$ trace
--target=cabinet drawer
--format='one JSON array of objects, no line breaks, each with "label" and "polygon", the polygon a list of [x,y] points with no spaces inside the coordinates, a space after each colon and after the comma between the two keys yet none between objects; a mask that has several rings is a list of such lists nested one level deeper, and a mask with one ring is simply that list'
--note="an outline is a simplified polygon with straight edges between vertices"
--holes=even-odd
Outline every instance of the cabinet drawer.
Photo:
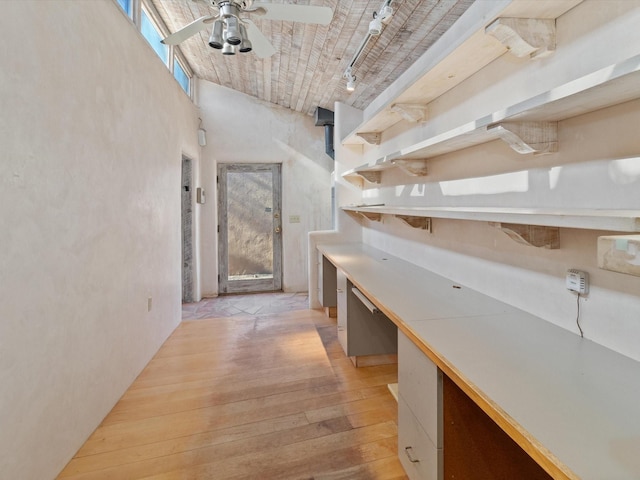
[{"label": "cabinet drawer", "polygon": [[443,450],[436,447],[424,431],[406,403],[400,396],[398,402],[398,454],[401,463],[410,480],[443,480],[444,475]]},{"label": "cabinet drawer", "polygon": [[443,435],[442,424],[442,373],[432,361],[402,332],[398,332],[398,388],[399,396],[403,398],[425,431],[436,447],[441,448]]}]

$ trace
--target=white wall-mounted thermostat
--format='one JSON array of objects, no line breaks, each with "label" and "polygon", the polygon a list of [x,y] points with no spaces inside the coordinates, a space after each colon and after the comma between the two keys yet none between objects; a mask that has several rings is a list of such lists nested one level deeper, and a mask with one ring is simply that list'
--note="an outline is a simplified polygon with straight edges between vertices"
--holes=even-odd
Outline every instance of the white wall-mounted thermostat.
[{"label": "white wall-mounted thermostat", "polygon": [[588,294],[588,273],[574,269],[567,270],[566,281],[566,288],[571,291],[584,295]]}]

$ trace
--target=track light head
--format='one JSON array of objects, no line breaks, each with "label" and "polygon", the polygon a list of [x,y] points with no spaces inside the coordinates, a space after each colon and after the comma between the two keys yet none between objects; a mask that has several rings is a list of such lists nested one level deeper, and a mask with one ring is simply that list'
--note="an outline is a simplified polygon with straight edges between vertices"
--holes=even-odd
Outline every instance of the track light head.
[{"label": "track light head", "polygon": [[211,35],[209,41],[209,46],[215,49],[222,49],[224,42],[222,37],[223,31],[223,24],[222,20],[216,20],[214,23]]},{"label": "track light head", "polygon": [[382,30],[382,22],[379,16],[377,16],[370,22],[369,26],[369,30],[368,31],[369,35],[376,36],[381,34]]},{"label": "track light head", "polygon": [[389,23],[394,12],[392,7],[388,5],[385,5],[380,11],[377,16],[381,21],[381,22],[385,24]]},{"label": "track light head", "polygon": [[347,80],[346,88],[348,92],[353,92],[355,89],[355,84],[356,78],[352,73],[351,67],[350,67],[345,71],[344,76]]}]

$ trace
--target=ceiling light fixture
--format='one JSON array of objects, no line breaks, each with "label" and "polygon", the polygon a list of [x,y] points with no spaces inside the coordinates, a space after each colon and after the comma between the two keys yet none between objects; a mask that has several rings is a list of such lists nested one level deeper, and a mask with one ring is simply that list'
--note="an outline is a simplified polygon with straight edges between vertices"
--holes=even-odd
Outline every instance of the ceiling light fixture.
[{"label": "ceiling light fixture", "polygon": [[235,45],[239,45],[242,41],[242,37],[240,31],[238,17],[231,16],[224,19],[226,28],[223,37],[228,44]]},{"label": "ceiling light fixture", "polygon": [[369,27],[368,34],[374,36],[380,35],[382,31],[383,25],[382,26],[382,21],[379,16],[374,16],[374,19],[369,23]]},{"label": "ceiling light fixture", "polygon": [[347,80],[347,84],[346,87],[347,91],[352,92],[355,90],[355,84],[356,78],[352,73],[351,68],[348,68],[345,72],[344,76]]},{"label": "ceiling light fixture", "polygon": [[224,44],[223,35],[223,29],[224,25],[222,20],[216,20],[214,23],[211,35],[209,41],[209,46],[215,49],[222,49]]},{"label": "ceiling light fixture", "polygon": [[238,17],[239,11],[236,5],[231,3],[224,3],[220,5],[220,18],[214,21],[211,35],[209,39],[209,47],[221,50],[223,55],[235,55],[237,51],[244,53],[252,51],[253,47],[244,24]]},{"label": "ceiling light fixture", "polygon": [[240,32],[242,39],[242,41],[240,45],[239,50],[241,53],[247,53],[251,51],[252,49],[252,44],[248,37],[245,26],[242,24],[240,24]]},{"label": "ceiling light fixture", "polygon": [[235,55],[236,51],[235,53],[236,48],[235,46],[229,43],[225,43],[223,48],[222,49],[222,54],[225,55]]},{"label": "ceiling light fixture", "polygon": [[392,17],[394,12],[391,5],[395,0],[384,0],[378,12],[373,12],[373,20],[370,22],[367,34],[361,43],[348,66],[343,75],[347,80],[346,90],[350,92],[355,91],[355,83],[356,77],[352,74],[355,63],[358,61],[371,37],[380,35],[385,25],[389,23]]}]

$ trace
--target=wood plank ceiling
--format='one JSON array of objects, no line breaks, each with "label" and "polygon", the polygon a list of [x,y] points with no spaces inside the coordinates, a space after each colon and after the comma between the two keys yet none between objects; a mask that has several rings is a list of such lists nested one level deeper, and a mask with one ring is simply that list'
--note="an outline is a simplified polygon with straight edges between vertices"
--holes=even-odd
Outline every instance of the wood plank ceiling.
[{"label": "wood plank ceiling", "polygon": [[[353,69],[356,80],[355,92],[348,92],[343,74],[368,31],[369,23],[382,4],[382,0],[272,0],[268,3],[289,3],[332,7],[334,14],[331,23],[325,26],[262,19],[258,16],[249,17],[276,48],[276,54],[262,60],[253,53],[226,56],[208,46],[210,27],[182,43],[180,47],[197,77],[244,93],[253,97],[307,114],[312,115],[317,106],[333,110],[335,101],[340,101],[362,110],[399,76],[439,38],[466,10],[475,0],[394,0],[391,4],[395,14],[380,35],[371,38]],[[171,32],[176,31],[199,17],[213,14],[212,10],[203,0],[153,0],[153,4]]]}]

